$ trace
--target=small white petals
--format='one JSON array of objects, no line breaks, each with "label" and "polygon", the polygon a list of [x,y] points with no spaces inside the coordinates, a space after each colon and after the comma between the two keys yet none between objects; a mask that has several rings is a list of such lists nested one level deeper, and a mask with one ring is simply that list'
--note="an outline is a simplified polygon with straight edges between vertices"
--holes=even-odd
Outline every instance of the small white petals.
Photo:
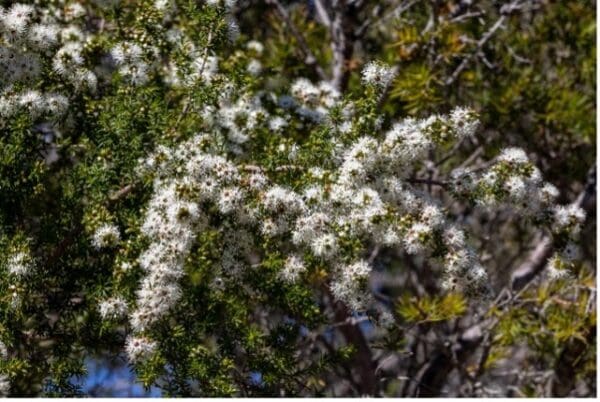
[{"label": "small white petals", "polygon": [[519,148],[505,148],[501,153],[498,158],[499,161],[503,161],[508,162],[514,164],[523,164],[529,162],[529,159],[525,151]]},{"label": "small white petals", "polygon": [[332,234],[326,234],[313,240],[311,244],[311,249],[316,257],[329,258],[335,255],[338,251],[338,242],[336,237]]},{"label": "small white petals", "polygon": [[129,336],[126,341],[126,352],[130,361],[133,363],[138,363],[143,362],[150,358],[155,351],[157,346],[156,342],[152,341],[145,337],[139,337]]},{"label": "small white petals", "polygon": [[297,281],[302,273],[306,270],[305,264],[301,258],[293,255],[288,257],[281,272],[279,273],[279,277],[286,282],[292,283]]},{"label": "small white petals", "polygon": [[0,360],[6,360],[8,357],[8,350],[5,344],[1,341],[0,342]]},{"label": "small white petals", "polygon": [[120,319],[126,317],[128,313],[128,307],[126,302],[122,298],[118,297],[114,297],[103,301],[99,305],[99,310],[100,314],[103,319],[108,320]]},{"label": "small white petals", "polygon": [[393,68],[380,62],[374,61],[376,62],[371,62],[365,65],[362,71],[362,79],[363,83],[381,88],[388,86],[395,77],[396,73]]},{"label": "small white petals", "polygon": [[9,395],[10,391],[10,382],[8,376],[4,374],[0,374],[0,397],[6,397]]},{"label": "small white petals", "polygon": [[117,226],[112,224],[104,224],[97,229],[93,236],[92,241],[92,245],[98,249],[110,247],[117,245],[120,239],[120,234],[119,230]]},{"label": "small white petals", "polygon": [[33,268],[33,262],[31,256],[25,252],[21,251],[14,254],[9,258],[8,263],[8,271],[12,274],[21,277],[27,276],[32,272]]},{"label": "small white petals", "polygon": [[476,113],[469,109],[461,107],[456,107],[450,115],[450,122],[458,139],[475,136],[474,135],[479,125]]}]

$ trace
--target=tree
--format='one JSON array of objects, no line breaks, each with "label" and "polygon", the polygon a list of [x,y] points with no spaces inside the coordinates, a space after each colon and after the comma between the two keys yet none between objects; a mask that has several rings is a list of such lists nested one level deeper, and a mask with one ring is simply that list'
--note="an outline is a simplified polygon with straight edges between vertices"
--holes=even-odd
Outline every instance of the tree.
[{"label": "tree", "polygon": [[[80,395],[84,392],[72,378],[86,376],[86,359],[104,356],[127,363],[140,383],[174,396],[388,396],[595,395],[595,251],[590,240],[595,226],[594,133],[584,114],[593,110],[593,21],[577,22],[587,9],[580,4],[552,5],[537,1],[487,2],[375,2],[344,0],[308,3],[156,0],[152,1],[36,2],[32,5],[6,3],[0,14],[1,41],[0,230],[0,392],[10,395]],[[586,67],[580,71],[547,59],[566,48]],[[543,50],[539,60],[525,60],[520,54],[531,45]],[[559,39],[547,26],[557,20],[564,21]],[[554,164],[553,154],[570,150]],[[519,63],[545,67],[520,69]],[[590,150],[581,159],[574,150]],[[504,73],[496,77],[485,68]]]}]

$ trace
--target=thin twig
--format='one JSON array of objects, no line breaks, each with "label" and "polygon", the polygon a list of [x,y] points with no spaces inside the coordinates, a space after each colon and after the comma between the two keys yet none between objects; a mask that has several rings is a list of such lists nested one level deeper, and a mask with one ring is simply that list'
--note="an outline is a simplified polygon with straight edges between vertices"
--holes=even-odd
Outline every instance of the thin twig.
[{"label": "thin twig", "polygon": [[321,80],[328,80],[325,72],[319,64],[318,65],[317,59],[304,38],[292,21],[285,7],[277,0],[266,0],[266,3],[273,6],[292,34],[298,43],[300,49],[303,54],[305,63],[312,68],[313,68]]}]

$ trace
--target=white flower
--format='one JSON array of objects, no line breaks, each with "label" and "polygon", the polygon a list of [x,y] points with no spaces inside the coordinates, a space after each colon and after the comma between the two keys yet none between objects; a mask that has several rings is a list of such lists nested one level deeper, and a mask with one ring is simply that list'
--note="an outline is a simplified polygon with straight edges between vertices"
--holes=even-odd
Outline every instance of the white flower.
[{"label": "white flower", "polygon": [[10,391],[10,384],[8,376],[4,374],[0,374],[0,397],[5,397],[9,395]]},{"label": "white flower", "polygon": [[86,11],[84,7],[79,3],[71,3],[64,8],[64,14],[65,18],[67,21],[85,16],[86,15]]},{"label": "white flower", "polygon": [[320,96],[320,92],[318,88],[311,83],[308,79],[304,78],[299,78],[294,81],[291,87],[291,92],[293,96],[299,99],[304,103],[310,103],[315,104],[318,100]]},{"label": "white flower", "polygon": [[296,193],[279,186],[274,186],[263,195],[263,203],[266,209],[272,212],[276,212],[288,215],[293,214],[300,211],[305,207],[301,197]]},{"label": "white flower", "polygon": [[559,195],[559,190],[553,185],[549,183],[546,183],[540,190],[540,197],[542,201],[548,204],[554,202]]},{"label": "white flower", "polygon": [[119,73],[130,83],[135,86],[144,85],[149,79],[149,70],[148,65],[142,62],[138,62],[137,64],[125,64],[119,69]]},{"label": "white flower", "polygon": [[134,64],[140,62],[143,56],[143,51],[141,47],[137,44],[132,42],[121,42],[115,46],[111,49],[110,54],[113,59],[117,65]]},{"label": "white flower", "polygon": [[499,161],[505,161],[514,164],[523,164],[529,162],[529,159],[525,151],[519,148],[511,148],[504,148],[498,158]]},{"label": "white flower", "polygon": [[548,261],[547,268],[547,272],[551,280],[557,280],[567,278],[571,276],[570,272],[567,268],[564,262],[558,254],[554,254]]},{"label": "white flower", "polygon": [[27,109],[31,116],[34,118],[38,116],[43,113],[46,105],[43,96],[37,91],[33,90],[29,90],[21,94],[19,98],[18,103],[23,108]]},{"label": "white flower", "polygon": [[0,360],[6,360],[8,357],[8,351],[6,346],[1,340],[0,343]]},{"label": "white flower", "polygon": [[450,122],[458,138],[461,139],[466,137],[470,137],[474,135],[479,125],[479,121],[478,121],[477,116],[473,111],[467,108],[457,107],[451,112],[450,116]]},{"label": "white flower", "polygon": [[156,342],[152,341],[145,337],[137,337],[129,336],[126,341],[126,352],[131,362],[134,363],[142,362],[148,359],[155,351],[157,346]]},{"label": "white flower", "polygon": [[364,84],[373,85],[382,88],[386,88],[394,78],[396,74],[395,69],[391,67],[380,62],[374,61],[376,62],[370,62],[363,67],[362,74],[362,80]]},{"label": "white flower", "polygon": [[520,178],[516,176],[511,176],[504,184],[505,189],[508,191],[510,197],[511,197],[516,201],[520,201],[526,196],[527,192],[527,188],[525,182]]},{"label": "white flower", "polygon": [[421,213],[421,217],[426,224],[433,228],[436,228],[440,226],[444,223],[445,219],[444,215],[440,209],[440,208],[434,205],[426,205],[423,209]]},{"label": "white flower", "polygon": [[553,219],[554,217],[553,227],[555,231],[567,229],[574,234],[577,234],[580,230],[581,225],[585,222],[586,215],[585,211],[581,208],[575,205],[571,205],[567,206],[555,206],[554,211]]},{"label": "white flower", "polygon": [[335,255],[338,251],[338,245],[337,238],[332,234],[326,234],[313,240],[311,244],[311,248],[315,256],[325,258],[329,258]]},{"label": "white flower", "polygon": [[246,69],[249,74],[253,76],[259,76],[262,71],[262,65],[259,61],[255,59],[251,59],[249,63],[248,64]]},{"label": "white flower", "polygon": [[370,274],[371,268],[367,261],[361,260],[350,265],[345,267],[342,271],[343,275],[347,275],[349,279],[354,281],[366,278]]},{"label": "white flower", "polygon": [[28,35],[28,42],[35,48],[41,50],[45,50],[53,46],[57,43],[58,39],[58,30],[57,26],[53,25],[43,24],[35,24],[29,28]]},{"label": "white flower", "polygon": [[119,297],[113,297],[115,298],[110,298],[101,302],[99,306],[99,310],[100,314],[103,319],[118,319],[122,318],[126,316],[128,312],[128,308],[127,304],[123,298]]},{"label": "white flower", "polygon": [[30,5],[16,3],[12,5],[12,7],[0,16],[0,26],[4,33],[4,37],[8,42],[13,43],[19,41],[25,33],[26,31],[32,15],[34,11],[34,7]]},{"label": "white flower", "polygon": [[56,116],[60,116],[64,114],[67,110],[69,106],[69,101],[64,95],[56,93],[48,93],[45,97],[45,102],[46,108],[50,114]]},{"label": "white flower", "polygon": [[255,40],[250,40],[252,41],[247,42],[246,47],[247,49],[252,50],[258,54],[262,54],[264,50],[264,48],[263,44]]},{"label": "white flower", "polygon": [[443,236],[444,241],[446,245],[454,249],[459,249],[465,247],[465,235],[463,231],[458,228],[454,226],[450,226],[444,231]]},{"label": "white flower", "polygon": [[306,270],[303,260],[297,256],[293,255],[288,257],[282,270],[279,274],[279,277],[286,282],[296,282],[301,274]]},{"label": "white flower", "polygon": [[273,131],[279,131],[286,127],[288,123],[285,119],[279,116],[274,116],[269,122],[269,129]]},{"label": "white flower", "polygon": [[117,226],[112,224],[104,224],[97,229],[94,235],[92,240],[92,244],[98,249],[115,246],[119,242],[120,238],[120,234],[119,230]]},{"label": "white flower", "polygon": [[83,42],[85,38],[84,32],[77,26],[72,25],[61,29],[60,32],[60,38],[63,43],[72,42],[76,43],[79,42]]},{"label": "white flower", "polygon": [[425,244],[431,231],[431,227],[422,223],[417,222],[411,226],[403,240],[404,240],[404,246],[407,253],[412,254],[422,253],[425,249]]},{"label": "white flower", "polygon": [[76,91],[81,92],[87,90],[91,92],[95,92],[97,87],[97,78],[95,74],[91,71],[84,68],[80,68],[75,71],[73,75],[69,76],[68,78],[75,87]]},{"label": "white flower", "polygon": [[17,252],[10,257],[8,261],[8,271],[12,274],[21,277],[28,275],[33,269],[33,264],[31,256],[25,252]]},{"label": "white flower", "polygon": [[171,7],[171,0],[155,0],[154,2],[154,6],[157,10],[165,12],[170,5]]},{"label": "white flower", "polygon": [[239,187],[228,187],[221,190],[219,198],[217,203],[219,208],[219,211],[224,214],[232,213],[240,208],[243,200],[243,194]]}]

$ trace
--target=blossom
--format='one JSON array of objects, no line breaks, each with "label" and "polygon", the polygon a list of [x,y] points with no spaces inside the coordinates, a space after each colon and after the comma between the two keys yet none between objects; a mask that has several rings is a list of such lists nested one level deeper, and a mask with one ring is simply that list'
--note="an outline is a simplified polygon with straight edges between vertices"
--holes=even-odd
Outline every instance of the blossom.
[{"label": "blossom", "polygon": [[98,249],[115,246],[119,242],[120,238],[120,233],[118,227],[112,224],[106,224],[102,225],[97,229],[93,236],[92,240],[92,244]]},{"label": "blossom", "polygon": [[467,108],[461,107],[457,107],[451,112],[450,116],[450,122],[458,139],[460,139],[473,136],[475,133],[479,125],[479,121],[475,113],[471,110]]},{"label": "blossom", "polygon": [[362,71],[362,80],[364,84],[373,85],[377,87],[384,88],[388,86],[395,77],[396,73],[395,69],[380,62],[375,61],[369,63],[365,65]]},{"label": "blossom", "polygon": [[157,347],[157,343],[145,337],[141,337],[129,336],[126,341],[126,345],[125,349],[129,359],[133,363],[137,363],[142,362],[150,358],[155,351]]},{"label": "blossom", "polygon": [[512,176],[503,184],[505,188],[508,192],[510,197],[511,197],[515,200],[520,201],[526,196],[527,192],[527,188],[526,184],[520,177]]},{"label": "blossom", "polygon": [[283,270],[279,273],[279,277],[283,280],[287,282],[296,282],[301,274],[306,270],[304,263],[300,257],[293,255],[287,258],[284,265]]},{"label": "blossom", "polygon": [[311,249],[316,257],[329,258],[335,255],[338,251],[338,243],[337,239],[335,235],[329,233],[322,236],[318,237],[311,242]]},{"label": "blossom", "polygon": [[585,211],[577,205],[572,204],[568,206],[554,206],[553,217],[553,228],[555,231],[568,230],[575,234],[579,232],[581,225],[585,221],[586,215]]},{"label": "blossom", "polygon": [[5,397],[9,395],[10,391],[10,382],[8,376],[4,374],[0,374],[0,397]]},{"label": "blossom", "polygon": [[408,254],[415,254],[423,252],[425,249],[425,244],[431,232],[432,228],[425,224],[418,222],[410,227],[404,238],[404,246]]},{"label": "blossom", "polygon": [[12,274],[21,277],[25,276],[31,273],[33,269],[33,264],[31,256],[27,253],[23,251],[19,251],[14,254],[9,258],[8,263],[8,271]]},{"label": "blossom", "polygon": [[262,65],[259,61],[255,59],[251,59],[246,68],[248,73],[253,76],[257,76],[261,74],[262,70]]},{"label": "blossom", "polygon": [[246,48],[255,52],[260,55],[261,54],[262,54],[264,50],[264,46],[261,42],[254,40],[252,40],[246,43]]},{"label": "blossom", "polygon": [[114,297],[102,301],[99,305],[99,310],[100,314],[103,319],[119,319],[124,317],[127,315],[128,311],[127,303],[120,297]]},{"label": "blossom", "polygon": [[529,159],[525,151],[519,148],[513,148],[507,148],[503,149],[498,159],[499,161],[503,161],[515,164],[521,164],[529,162]]},{"label": "blossom", "polygon": [[0,360],[6,360],[8,357],[8,351],[6,346],[1,340],[0,343]]},{"label": "blossom", "polygon": [[557,280],[567,278],[571,276],[571,274],[567,267],[565,262],[559,255],[555,253],[548,261],[546,270],[549,277],[553,280]]}]

